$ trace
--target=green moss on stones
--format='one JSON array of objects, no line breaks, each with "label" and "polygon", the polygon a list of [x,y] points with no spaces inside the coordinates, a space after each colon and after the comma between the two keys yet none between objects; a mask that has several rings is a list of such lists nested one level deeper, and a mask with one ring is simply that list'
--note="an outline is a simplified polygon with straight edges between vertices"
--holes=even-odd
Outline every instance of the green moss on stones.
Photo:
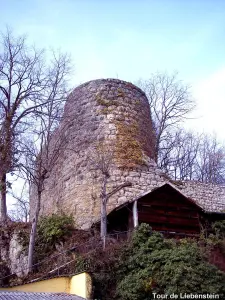
[{"label": "green moss on stones", "polygon": [[125,94],[123,90],[119,88],[118,88],[117,92],[118,90],[118,92],[117,96],[120,97],[124,98],[125,96]]},{"label": "green moss on stones", "polygon": [[[116,106],[117,107],[119,104],[119,102],[117,100],[105,99],[99,94],[96,95],[96,100],[99,105],[103,106],[103,108],[99,110],[99,113],[102,114],[106,115],[112,112]],[[112,107],[113,105],[114,107],[114,108]]]},{"label": "green moss on stones", "polygon": [[[131,168],[140,165],[144,165],[145,163],[142,149],[142,145],[138,138],[140,135],[138,123],[135,121],[130,122],[132,123],[127,123],[124,121],[124,117],[120,120],[121,117],[115,116],[115,120],[113,122],[116,126],[117,131],[116,136],[116,143],[115,152],[116,162],[119,167],[127,168]],[[123,105],[117,100],[113,99],[105,99],[101,93],[96,93],[96,101],[102,108],[98,110],[98,113],[105,115],[113,112],[119,105]],[[125,94],[122,89],[118,88],[117,91],[118,92],[117,97],[124,98]],[[139,106],[141,103],[139,99],[133,99],[135,106]]]},{"label": "green moss on stones", "polygon": [[119,166],[120,167],[132,168],[138,165],[142,165],[145,164],[144,158],[143,155],[142,146],[137,137],[139,136],[139,128],[137,122],[135,121],[129,124],[127,124],[124,122],[118,122],[117,120],[116,125],[117,130],[116,139],[116,159]]}]

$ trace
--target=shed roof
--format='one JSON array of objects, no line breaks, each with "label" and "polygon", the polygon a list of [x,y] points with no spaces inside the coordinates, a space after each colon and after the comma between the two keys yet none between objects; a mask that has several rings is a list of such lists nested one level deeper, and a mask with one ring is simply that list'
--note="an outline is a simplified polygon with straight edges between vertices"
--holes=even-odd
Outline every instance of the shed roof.
[{"label": "shed roof", "polygon": [[20,292],[16,292],[0,291],[0,300],[83,300],[85,299],[75,295],[74,295],[62,293],[42,293]]},{"label": "shed roof", "polygon": [[219,185],[207,183],[203,183],[196,181],[181,181],[178,188],[190,198],[192,199],[206,211],[215,212],[220,212],[225,210],[225,186],[223,185]]},{"label": "shed roof", "polygon": [[[144,197],[150,194],[155,193],[166,188],[168,189],[166,190],[173,190],[180,194],[181,196],[185,198],[191,203],[195,205],[200,210],[204,210],[202,206],[196,201],[189,197],[188,197],[186,193],[178,188],[176,186],[169,182],[165,182],[159,186],[152,189],[146,192],[141,194],[137,197],[118,206],[113,210],[111,211],[115,211],[119,210],[124,207],[130,205],[128,204],[135,202],[133,201],[138,201]],[[98,223],[97,221],[96,223]]]},{"label": "shed roof", "polygon": [[220,212],[225,211],[225,186],[212,184],[208,184],[194,181],[173,181],[173,184],[169,181],[165,181],[165,182],[152,189],[148,190],[137,197],[136,198],[126,202],[117,207],[116,210],[118,210],[127,205],[131,202],[138,200],[151,193],[157,190],[159,190],[165,187],[170,187],[175,190],[190,201],[196,205],[201,209],[206,212]]}]

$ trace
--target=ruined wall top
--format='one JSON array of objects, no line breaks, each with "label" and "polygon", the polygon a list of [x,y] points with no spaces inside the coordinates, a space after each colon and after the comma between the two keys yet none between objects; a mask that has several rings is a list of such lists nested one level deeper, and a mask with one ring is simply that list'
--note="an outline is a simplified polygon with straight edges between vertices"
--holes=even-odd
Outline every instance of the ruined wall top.
[{"label": "ruined wall top", "polygon": [[97,79],[88,81],[82,84],[81,84],[75,88],[74,87],[74,92],[78,90],[78,89],[82,89],[87,86],[92,85],[92,87],[96,86],[97,87],[101,85],[102,86],[110,84],[110,83],[117,87],[125,87],[131,89],[133,89],[140,92],[140,93],[146,97],[146,96],[143,90],[140,89],[140,88],[133,84],[133,83],[118,79],[112,78],[104,78],[102,79]]}]

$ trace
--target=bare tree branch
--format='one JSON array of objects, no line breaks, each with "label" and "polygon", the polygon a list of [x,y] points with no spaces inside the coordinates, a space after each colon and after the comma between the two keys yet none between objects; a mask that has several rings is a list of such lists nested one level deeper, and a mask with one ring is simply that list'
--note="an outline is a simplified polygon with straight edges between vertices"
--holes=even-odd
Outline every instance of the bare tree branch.
[{"label": "bare tree branch", "polygon": [[163,147],[162,142],[167,138],[168,132],[170,132],[181,123],[194,108],[195,104],[190,94],[189,90],[190,88],[177,79],[177,73],[170,75],[163,73],[158,73],[152,75],[150,79],[146,80],[139,80],[137,84],[146,94],[148,98],[151,110],[153,122],[155,127],[156,137],[156,150],[155,148],[156,162],[159,163],[158,159],[160,155],[160,152]]},{"label": "bare tree branch", "polygon": [[110,197],[111,197],[116,193],[122,189],[133,185],[129,182],[123,183],[112,190],[111,192],[107,193],[107,187],[109,178],[110,180],[111,172],[112,168],[115,163],[115,141],[108,141],[106,140],[102,142],[97,142],[94,146],[89,158],[93,170],[99,172],[102,180],[101,181],[100,202],[101,208],[101,232],[100,234],[103,241],[103,248],[105,248],[106,237],[107,233],[107,203]]},{"label": "bare tree branch", "polygon": [[118,186],[114,189],[112,189],[114,190],[106,195],[107,199],[107,202],[109,198],[122,189],[126,187],[132,186],[133,185],[129,182],[125,182],[127,183],[124,183]]},{"label": "bare tree branch", "polygon": [[[0,54],[0,191],[1,195],[0,200],[0,221],[4,221],[7,217],[6,196],[7,188],[6,175],[11,172],[17,170],[21,165],[20,159],[24,151],[21,141],[25,140],[27,132],[35,131],[36,127],[43,131],[48,132],[48,139],[58,125],[62,115],[63,105],[67,97],[68,91],[68,76],[71,70],[70,63],[70,59],[68,55],[52,51],[51,62],[46,62],[44,50],[38,50],[34,47],[29,47],[24,36],[15,37],[8,28],[5,33],[2,34],[0,43],[2,47]],[[54,109],[54,117],[47,123],[44,122],[42,116],[49,116]]]}]

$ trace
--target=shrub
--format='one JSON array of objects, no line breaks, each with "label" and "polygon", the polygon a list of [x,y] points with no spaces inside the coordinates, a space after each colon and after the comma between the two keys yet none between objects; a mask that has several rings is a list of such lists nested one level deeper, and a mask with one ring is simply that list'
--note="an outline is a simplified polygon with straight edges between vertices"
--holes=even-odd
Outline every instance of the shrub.
[{"label": "shrub", "polygon": [[74,222],[72,216],[62,215],[52,214],[51,216],[47,216],[40,218],[37,229],[38,237],[43,243],[47,243],[49,245],[55,245],[57,242],[61,240],[66,236],[70,235],[72,231],[74,228]]},{"label": "shrub", "polygon": [[[40,218],[37,225],[37,232],[35,246],[35,252],[46,254],[49,250],[50,251],[54,250],[55,244],[61,241],[64,241],[65,238],[71,235],[74,228],[74,222],[72,216],[54,214],[50,216],[45,216]],[[24,250],[28,250],[30,232],[30,228],[25,228],[27,229],[19,230],[18,234],[19,236],[20,242],[24,248]]]},{"label": "shrub", "polygon": [[225,220],[221,220],[223,221],[217,221],[213,223],[212,227],[217,237],[221,238],[225,238]]},{"label": "shrub", "polygon": [[2,286],[6,284],[8,284],[9,278],[10,277],[6,277],[11,273],[10,270],[7,265],[6,262],[4,262],[0,260],[0,286]]},{"label": "shrub", "polygon": [[117,299],[130,300],[141,300],[154,299],[152,292],[163,294],[197,293],[201,294],[206,293],[211,293],[220,294],[222,298],[225,294],[225,274],[205,261],[196,242],[190,240],[172,241],[165,240],[158,232],[152,232],[151,228],[146,224],[142,224],[134,234],[131,242],[128,248],[122,254],[121,264],[118,269],[117,294]]}]

